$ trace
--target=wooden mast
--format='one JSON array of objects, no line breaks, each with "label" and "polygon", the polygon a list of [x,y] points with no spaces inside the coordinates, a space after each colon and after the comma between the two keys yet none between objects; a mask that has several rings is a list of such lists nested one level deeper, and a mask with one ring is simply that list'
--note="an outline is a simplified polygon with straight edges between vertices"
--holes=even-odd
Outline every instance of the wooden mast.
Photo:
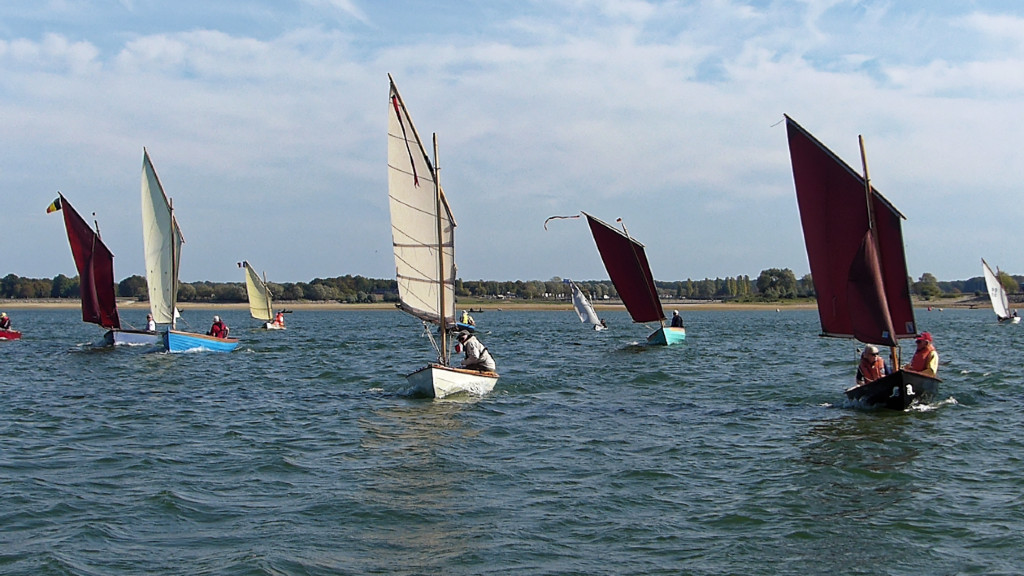
[{"label": "wooden mast", "polygon": [[[863,135],[858,135],[859,145],[864,175],[865,195],[867,207],[868,221],[871,238],[876,254],[881,254],[880,246],[877,235],[876,220],[873,205],[872,189],[870,179],[866,155],[866,150]],[[899,345],[890,345],[890,360],[893,371],[898,370],[900,365]],[[890,333],[890,338],[896,343],[895,334]],[[888,309],[886,312],[888,316]]]},{"label": "wooden mast", "polygon": [[[640,260],[636,253],[635,247],[624,222],[620,217],[618,220],[628,241],[631,251],[638,266],[640,265]],[[660,300],[657,296],[657,288],[655,283],[653,286],[648,286],[652,304],[660,304]],[[659,320],[661,328],[665,328],[665,320],[663,312],[662,316]],[[652,275],[652,283],[654,281]]]},{"label": "wooden mast", "polygon": [[433,172],[435,187],[435,196],[438,248],[439,282],[439,305],[441,333],[440,338],[439,358],[444,366],[449,366],[448,351],[448,327],[446,323],[447,311],[445,305],[446,291],[443,228],[441,213],[443,206],[439,178],[438,149],[436,132],[432,136],[434,161]]}]

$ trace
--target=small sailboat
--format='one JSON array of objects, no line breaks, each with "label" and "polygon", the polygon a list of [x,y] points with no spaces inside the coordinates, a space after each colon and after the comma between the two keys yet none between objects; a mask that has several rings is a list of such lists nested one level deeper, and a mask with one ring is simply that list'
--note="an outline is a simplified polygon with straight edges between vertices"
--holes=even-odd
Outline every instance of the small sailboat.
[{"label": "small sailboat", "polygon": [[584,212],[587,219],[596,244],[610,278],[632,319],[637,323],[659,322],[660,327],[647,337],[647,344],[658,345],[670,345],[684,341],[686,337],[685,328],[666,325],[666,319],[645,252],[644,245],[630,237],[624,225],[622,231]]},{"label": "small sailboat", "polygon": [[998,273],[993,272],[987,263],[982,258],[983,273],[993,310],[997,316],[999,323],[1011,323],[1015,324],[1020,322],[1020,317],[1016,315],[1016,312],[1011,313],[1006,291],[999,279]]},{"label": "small sailboat", "polygon": [[12,327],[6,313],[0,313],[0,324],[3,324],[7,327],[0,328],[0,341],[8,341],[17,340],[22,337],[22,333]]},{"label": "small sailboat", "polygon": [[156,323],[170,326],[162,334],[163,344],[170,353],[196,350],[230,352],[238,346],[237,338],[220,338],[202,334],[176,330],[176,321],[179,316],[176,303],[181,246],[184,242],[170,202],[167,197],[145,148],[141,184],[142,215],[146,272],[151,311]]},{"label": "small sailboat", "polygon": [[576,283],[571,280],[566,280],[570,286],[574,308],[581,322],[590,324],[596,332],[607,328],[606,324],[597,314],[591,303]]},{"label": "small sailboat", "polygon": [[84,322],[96,324],[109,330],[104,334],[104,342],[109,345],[152,345],[160,342],[160,334],[146,330],[122,329],[116,303],[115,282],[113,268],[113,254],[101,240],[98,224],[94,230],[59,191],[58,196],[47,209],[47,213],[61,211],[64,221],[69,243],[79,276],[82,317]]},{"label": "small sailboat", "polygon": [[893,374],[845,390],[848,399],[903,410],[916,401],[926,402],[937,394],[940,379],[901,368],[899,340],[918,336],[911,299],[901,226],[904,216],[870,184],[862,138],[860,146],[865,176],[860,175],[791,118],[786,116],[788,140],[800,215],[817,301],[823,336],[855,339],[866,344],[889,346]]},{"label": "small sailboat", "polygon": [[459,393],[482,395],[491,391],[499,377],[497,373],[463,369],[451,366],[450,331],[456,326],[455,311],[455,280],[456,276],[454,231],[456,224],[447,200],[438,180],[436,136],[434,140],[434,162],[427,154],[394,82],[390,75],[388,135],[388,184],[394,255],[401,310],[421,320],[436,354],[436,361],[406,376],[416,394],[437,398]]},{"label": "small sailboat", "polygon": [[243,261],[238,265],[244,269],[250,314],[254,319],[263,321],[262,328],[269,330],[284,330],[283,312],[275,316],[273,312],[272,295],[265,278],[260,277],[247,261]]}]

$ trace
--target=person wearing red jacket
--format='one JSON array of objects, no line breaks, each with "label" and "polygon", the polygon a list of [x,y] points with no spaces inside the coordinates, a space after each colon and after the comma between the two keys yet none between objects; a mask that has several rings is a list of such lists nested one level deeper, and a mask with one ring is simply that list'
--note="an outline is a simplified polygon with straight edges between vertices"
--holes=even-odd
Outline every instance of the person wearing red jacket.
[{"label": "person wearing red jacket", "polygon": [[210,335],[219,338],[228,338],[229,328],[223,322],[219,316],[214,316],[214,321],[207,335]]}]

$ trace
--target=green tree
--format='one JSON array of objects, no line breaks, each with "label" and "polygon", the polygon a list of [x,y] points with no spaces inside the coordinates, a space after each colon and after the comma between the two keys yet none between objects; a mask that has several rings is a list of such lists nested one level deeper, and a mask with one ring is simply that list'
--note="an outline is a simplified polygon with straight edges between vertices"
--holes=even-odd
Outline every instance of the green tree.
[{"label": "green tree", "polygon": [[62,274],[60,274],[53,278],[50,294],[50,298],[71,298],[79,295],[79,278],[71,279]]},{"label": "green tree", "polygon": [[1002,271],[998,271],[998,277],[1000,282],[1004,288],[1008,293],[1015,293],[1019,291],[1019,285],[1017,281],[1010,275]]},{"label": "green tree", "polygon": [[931,299],[940,296],[942,292],[938,284],[936,277],[930,273],[923,273],[918,282],[914,283],[912,287],[913,291],[924,299]]},{"label": "green tree", "polygon": [[147,282],[144,277],[138,275],[134,275],[122,280],[118,285],[118,296],[129,298],[128,297],[143,301],[148,300],[148,293]]},{"label": "green tree", "polygon": [[[194,286],[190,284],[180,284],[178,288],[177,297],[178,301],[185,302],[191,302],[196,300],[196,290]],[[145,296],[145,300],[148,300],[148,292]]]},{"label": "green tree", "polygon": [[797,286],[795,275],[789,268],[784,269],[766,269],[761,272],[756,282],[758,290],[763,298],[771,300],[782,298],[793,298],[796,296]]}]

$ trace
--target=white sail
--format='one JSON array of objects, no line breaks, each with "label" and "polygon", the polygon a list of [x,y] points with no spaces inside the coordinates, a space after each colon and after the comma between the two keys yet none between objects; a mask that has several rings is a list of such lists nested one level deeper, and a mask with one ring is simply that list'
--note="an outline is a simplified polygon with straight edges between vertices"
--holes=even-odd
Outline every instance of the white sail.
[{"label": "white sail", "polygon": [[184,241],[168,200],[145,148],[141,183],[142,217],[146,272],[151,312],[155,321],[160,324],[173,324],[176,317],[176,298],[178,282],[178,270],[180,250]]},{"label": "white sail", "polygon": [[1004,288],[996,275],[983,259],[982,260],[984,277],[992,305],[994,311],[1001,320],[1011,316],[1006,292]]},{"label": "white sail", "polygon": [[273,320],[272,305],[272,298],[268,287],[265,283],[247,261],[243,261],[243,267],[245,271],[245,277],[250,313],[253,318],[269,322]]},{"label": "white sail", "polygon": [[573,282],[569,281],[572,293],[572,298],[574,307],[581,321],[585,323],[589,323],[596,327],[601,326],[601,321],[593,307],[577,285]]},{"label": "white sail", "polygon": [[454,287],[456,272],[454,257],[454,229],[456,225],[443,192],[435,184],[434,168],[393,81],[390,89],[388,133],[388,184],[394,255],[401,308],[416,317],[436,324],[441,324],[442,309],[448,326],[455,324],[455,301]]}]

